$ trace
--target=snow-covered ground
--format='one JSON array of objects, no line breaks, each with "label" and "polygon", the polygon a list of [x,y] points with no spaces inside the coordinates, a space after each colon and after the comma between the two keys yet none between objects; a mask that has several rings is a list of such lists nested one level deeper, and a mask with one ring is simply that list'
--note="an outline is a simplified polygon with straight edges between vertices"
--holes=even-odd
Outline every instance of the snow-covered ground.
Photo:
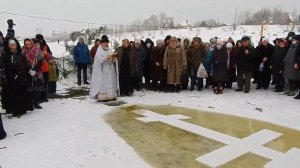
[{"label": "snow-covered ground", "polygon": [[[68,99],[64,100],[51,100],[50,102],[42,104],[43,109],[31,112],[20,118],[9,119],[3,115],[4,124],[9,137],[0,142],[0,165],[4,168],[30,168],[34,167],[53,168],[69,168],[84,167],[89,168],[98,167],[121,168],[136,168],[149,167],[145,162],[141,160],[130,146],[115,133],[109,125],[104,122],[103,117],[106,113],[110,112],[113,108],[88,99],[84,100]],[[161,105],[171,105],[218,112],[246,117],[265,121],[300,130],[300,106],[299,101],[283,95],[278,95],[270,90],[266,91],[261,91],[251,90],[250,94],[237,93],[232,90],[226,90],[223,95],[214,95],[211,90],[205,90],[201,92],[195,91],[186,91],[179,93],[162,93],[146,91],[144,92],[136,92],[134,96],[119,98],[129,103],[127,105],[134,104]],[[259,112],[254,108],[261,108],[264,112]]]},{"label": "snow-covered ground", "polygon": [[[0,142],[0,168],[75,168],[79,167],[92,168],[100,167],[111,168],[142,168],[150,166],[142,160],[126,142],[118,136],[110,126],[104,121],[103,116],[115,108],[101,104],[87,98],[82,100],[76,99],[50,100],[50,102],[42,104],[43,109],[30,112],[20,118],[9,119],[2,115],[5,128],[9,136]],[[225,90],[224,95],[214,95],[211,90],[206,89],[201,92],[195,91],[186,91],[179,93],[163,93],[147,91],[135,92],[134,96],[119,98],[129,103],[127,105],[141,104],[152,105],[170,105],[235,115],[250,118],[257,119],[295,129],[300,131],[300,105],[299,101],[281,94],[274,93],[271,89],[258,91],[252,88],[249,94],[237,93],[232,90]],[[198,35],[202,37],[206,40],[213,36],[218,36],[224,38],[230,36],[234,37],[241,36],[255,30],[257,32],[256,28],[247,32],[242,29],[236,32],[231,32],[225,28],[218,28],[215,30],[199,31]],[[72,75],[69,80],[65,79],[59,82],[58,92],[61,93],[68,87],[75,87],[76,76]],[[55,56],[63,55],[64,51],[64,47],[58,44],[50,43],[50,46]],[[186,30],[186,35],[184,31],[176,32],[168,31],[162,33],[158,38],[163,37],[168,34],[180,36],[192,35],[191,30]],[[284,29],[279,30],[279,25],[273,29],[269,29],[280,37],[286,36]],[[262,112],[255,109],[262,108]]]}]

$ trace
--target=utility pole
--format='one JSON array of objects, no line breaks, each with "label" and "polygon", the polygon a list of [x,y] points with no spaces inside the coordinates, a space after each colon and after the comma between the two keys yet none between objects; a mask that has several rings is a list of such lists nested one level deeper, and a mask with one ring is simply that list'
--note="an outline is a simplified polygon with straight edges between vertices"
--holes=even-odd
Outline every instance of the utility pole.
[{"label": "utility pole", "polygon": [[262,38],[263,37],[264,29],[264,21],[265,23],[264,19],[261,19],[261,28],[260,37]]},{"label": "utility pole", "polygon": [[294,6],[293,9],[294,7],[293,12],[292,24],[292,28],[291,31],[294,31],[296,18],[297,18],[296,15],[296,9],[294,4]]},{"label": "utility pole", "polygon": [[238,11],[237,13],[238,10],[236,5],[235,11],[235,15],[234,26],[233,25],[234,31],[235,31],[237,27],[237,15]]}]

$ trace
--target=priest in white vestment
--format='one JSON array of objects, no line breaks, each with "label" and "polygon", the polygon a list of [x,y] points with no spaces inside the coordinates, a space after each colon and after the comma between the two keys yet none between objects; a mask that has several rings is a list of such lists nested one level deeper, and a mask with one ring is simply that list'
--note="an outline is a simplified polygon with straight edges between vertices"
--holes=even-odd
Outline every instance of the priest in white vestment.
[{"label": "priest in white vestment", "polygon": [[109,41],[107,36],[103,35],[101,39],[101,43],[97,50],[94,60],[92,76],[90,92],[89,97],[92,99],[94,99],[102,101],[107,101],[116,99],[119,95],[119,85],[118,66],[117,59],[112,51],[109,46]]}]

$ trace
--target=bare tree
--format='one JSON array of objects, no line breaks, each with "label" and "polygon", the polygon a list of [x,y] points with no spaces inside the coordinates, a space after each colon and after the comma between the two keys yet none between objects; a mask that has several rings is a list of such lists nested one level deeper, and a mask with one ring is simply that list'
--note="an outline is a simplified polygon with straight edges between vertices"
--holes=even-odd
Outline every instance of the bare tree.
[{"label": "bare tree", "polygon": [[160,28],[170,28],[174,27],[174,18],[172,17],[168,17],[165,13],[161,13],[158,17],[159,18],[159,22]]}]

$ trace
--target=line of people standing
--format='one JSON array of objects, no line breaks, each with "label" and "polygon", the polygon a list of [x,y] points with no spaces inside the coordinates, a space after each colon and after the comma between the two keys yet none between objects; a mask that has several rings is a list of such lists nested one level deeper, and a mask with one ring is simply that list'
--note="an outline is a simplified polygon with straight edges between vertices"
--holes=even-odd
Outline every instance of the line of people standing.
[{"label": "line of people standing", "polygon": [[[275,46],[271,45],[267,37],[262,37],[257,47],[254,47],[249,36],[244,36],[235,43],[231,37],[226,40],[221,40],[216,37],[210,39],[209,43],[203,43],[201,37],[195,37],[191,40],[187,38],[179,39],[175,37],[168,36],[163,40],[156,40],[156,47],[151,39],[146,39],[145,42],[139,39],[131,42],[127,39],[122,39],[122,46],[116,50],[118,63],[121,96],[131,96],[134,90],[140,90],[142,86],[147,89],[156,91],[175,92],[188,89],[188,83],[190,82],[190,91],[196,90],[201,91],[204,87],[204,79],[206,80],[205,84],[205,88],[212,87],[215,94],[222,94],[225,88],[232,89],[233,82],[237,82],[237,92],[242,91],[246,93],[250,93],[251,79],[254,78],[253,83],[256,83],[256,89],[268,89],[272,81],[275,86],[274,91],[279,93],[285,89],[287,95],[291,96],[295,95],[295,91],[299,86],[297,82],[300,78],[298,66],[299,58],[299,35],[289,33],[288,38],[279,38],[274,41]],[[200,65],[205,67],[207,73],[207,77],[199,77],[199,69]],[[294,98],[300,98],[299,95]]]},{"label": "line of people standing", "polygon": [[[36,37],[31,39],[27,38],[25,39],[22,48],[19,42],[14,36],[14,33],[7,34],[5,38],[0,31],[0,77],[1,99],[2,109],[5,109],[5,113],[14,117],[19,117],[26,113],[35,109],[42,109],[39,103],[48,102],[48,94],[55,94],[56,90],[56,82],[58,79],[59,73],[50,49],[46,42],[41,34],[36,35]],[[0,140],[6,137],[1,118],[0,127]]]}]

